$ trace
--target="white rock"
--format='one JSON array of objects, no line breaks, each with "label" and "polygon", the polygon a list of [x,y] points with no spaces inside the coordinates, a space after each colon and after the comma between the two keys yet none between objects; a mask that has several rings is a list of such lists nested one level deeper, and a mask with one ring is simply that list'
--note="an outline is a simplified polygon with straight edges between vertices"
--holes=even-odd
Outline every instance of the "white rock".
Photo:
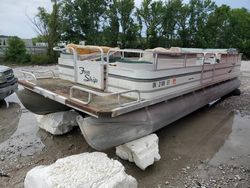
[{"label": "white rock", "polygon": [[97,152],[92,153],[84,153],[67,157],[66,158],[58,159],[55,163],[48,166],[38,166],[30,170],[27,174],[24,183],[24,188],[89,188],[137,188],[137,183],[136,179],[131,176],[126,174],[122,165],[118,160],[109,159],[105,153]]},{"label": "white rock", "polygon": [[159,140],[156,134],[152,134],[141,138],[116,147],[116,155],[125,160],[129,160],[131,162],[135,162],[136,165],[143,170],[144,170],[149,166],[153,164],[156,161],[160,160],[159,149],[158,144]]},{"label": "white rock", "polygon": [[71,131],[74,126],[78,126],[77,121],[76,123],[76,118],[79,114],[77,112],[73,111],[66,111],[64,112],[59,112],[43,115],[36,115],[39,127],[50,133],[54,135],[59,135],[64,134],[70,131]]}]

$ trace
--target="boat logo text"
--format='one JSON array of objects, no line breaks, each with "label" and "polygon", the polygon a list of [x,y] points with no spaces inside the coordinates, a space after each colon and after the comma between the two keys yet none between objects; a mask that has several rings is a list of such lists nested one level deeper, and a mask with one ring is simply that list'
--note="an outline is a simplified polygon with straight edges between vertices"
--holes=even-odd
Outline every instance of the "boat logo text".
[{"label": "boat logo text", "polygon": [[93,76],[91,76],[91,72],[88,70],[87,70],[83,67],[79,67],[80,71],[80,75],[84,75],[84,81],[89,82],[93,82],[94,84],[98,82],[98,79]]}]

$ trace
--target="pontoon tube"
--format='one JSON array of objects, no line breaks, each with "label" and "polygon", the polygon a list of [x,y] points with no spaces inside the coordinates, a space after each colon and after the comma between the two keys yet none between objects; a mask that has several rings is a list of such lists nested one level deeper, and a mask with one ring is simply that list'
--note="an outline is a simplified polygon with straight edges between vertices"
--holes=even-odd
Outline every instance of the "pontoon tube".
[{"label": "pontoon tube", "polygon": [[237,78],[231,80],[191,93],[145,108],[135,111],[113,118],[98,118],[90,117],[84,118],[80,116],[77,117],[77,121],[86,140],[90,146],[97,150],[103,150],[128,142],[150,134],[163,127],[185,116],[215,100],[224,96],[228,94],[236,89],[240,86],[240,80]]},{"label": "pontoon tube", "polygon": [[17,91],[16,92],[17,95],[22,104],[30,111],[36,114],[43,115],[51,113],[59,112],[63,111],[67,111],[71,109],[65,105],[59,103],[43,96],[24,88],[24,89],[22,88]]}]

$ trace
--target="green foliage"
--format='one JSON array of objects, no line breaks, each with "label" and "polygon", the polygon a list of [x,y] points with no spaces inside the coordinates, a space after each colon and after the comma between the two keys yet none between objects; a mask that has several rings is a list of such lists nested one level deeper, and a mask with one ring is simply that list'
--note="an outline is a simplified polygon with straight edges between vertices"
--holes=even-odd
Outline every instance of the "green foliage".
[{"label": "green foliage", "polygon": [[240,8],[242,9],[233,9],[231,12],[229,20],[230,24],[230,25],[227,32],[231,35],[228,35],[229,38],[228,45],[233,46],[239,49],[244,55],[246,57],[250,58],[250,11],[244,8]]},{"label": "green foliage", "polygon": [[4,64],[4,58],[2,57],[0,57],[0,64]]},{"label": "green foliage", "polygon": [[52,60],[51,59],[48,55],[40,54],[33,54],[32,56],[31,54],[31,59],[30,63],[32,64],[41,65],[52,64],[56,62]]},{"label": "green foliage", "polygon": [[[62,17],[61,12],[61,3],[58,2],[58,0],[53,0],[53,6],[52,11],[53,12],[49,13],[44,9],[46,8],[40,7],[38,8],[38,12],[37,14],[32,21],[33,25],[35,26],[36,30],[39,35],[37,39],[47,43],[48,45],[48,50],[47,55],[50,57],[51,61],[56,60],[57,56],[55,52],[53,51],[53,47],[60,41],[62,33],[61,20]],[[36,38],[34,41],[35,42]]]},{"label": "green foliage", "polygon": [[221,47],[222,48],[226,48],[228,43],[229,43],[227,36],[229,36],[228,29],[230,27],[229,24],[228,20],[229,20],[231,10],[229,6],[223,5],[221,7],[217,7],[213,13],[209,16],[207,23],[205,27],[207,32],[205,32],[205,39],[207,43],[206,44],[207,47],[212,47],[217,48]]},{"label": "green foliage", "polygon": [[161,24],[162,26],[162,34],[164,42],[164,46],[166,47],[177,46],[183,46],[187,43],[189,31],[188,30],[188,22],[187,18],[190,16],[189,13],[189,6],[186,5],[182,3],[182,0],[170,0],[166,2],[164,7],[163,7]]},{"label": "green foliage", "polygon": [[131,48],[135,47],[139,29],[138,25],[135,24],[133,19],[132,15],[134,8],[134,1],[132,0],[121,0],[117,1],[119,20],[119,21],[121,28],[121,41],[122,47],[127,48]]},{"label": "green foliage", "polygon": [[156,0],[143,0],[139,7],[135,7],[134,0],[71,0],[62,0],[58,1],[54,0],[52,13],[48,13],[45,9],[40,8],[37,17],[40,21],[38,25],[42,29],[44,37],[48,43],[49,47],[48,55],[55,57],[52,48],[58,41],[63,40],[77,43],[80,41],[85,40],[87,44],[115,46],[119,43],[122,48],[153,48],[158,46],[167,47],[175,46],[184,47],[209,48],[238,48],[240,52],[243,52],[246,57],[250,58],[250,14],[249,10],[243,8],[239,9],[232,9],[227,5],[217,6],[213,0],[191,0],[188,2],[181,0],[170,0],[166,1]]},{"label": "green foliage", "polygon": [[84,40],[89,44],[98,44],[100,40],[99,31],[101,23],[99,22],[103,21],[106,12],[106,8],[108,5],[108,0],[77,0],[73,1],[69,0],[63,0],[63,5],[62,9],[63,15],[63,28],[65,32],[63,34],[64,39],[68,41],[78,42]]},{"label": "green foliage", "polygon": [[109,8],[106,12],[106,22],[108,22],[107,26],[104,27],[104,31],[103,32],[105,44],[110,46],[115,47],[117,46],[117,43],[119,39],[119,26],[118,9],[118,4],[117,0],[113,0],[112,3],[109,3],[108,8]]},{"label": "green foliage", "polygon": [[33,55],[27,54],[25,45],[23,41],[20,38],[16,37],[10,37],[8,41],[8,45],[5,56],[4,61],[4,62],[16,64],[34,64],[38,65],[51,64],[56,62],[47,55],[43,54],[31,54]]},{"label": "green foliage", "polygon": [[21,64],[26,63],[30,61],[30,57],[29,54],[26,53],[26,49],[25,44],[20,38],[16,37],[12,37],[8,39],[8,44],[7,49],[5,55],[5,61],[13,63]]},{"label": "green foliage", "polygon": [[32,37],[32,41],[33,45],[36,45],[36,43],[41,42],[46,42],[46,39],[42,36],[41,35],[33,38]]},{"label": "green foliage", "polygon": [[139,21],[141,28],[144,24],[146,27],[146,32],[147,48],[152,48],[157,47],[160,43],[160,35],[162,35],[161,26],[162,21],[163,17],[163,5],[161,1],[154,1],[154,2],[151,0],[143,0],[143,1],[140,8],[137,8],[136,12],[137,18]]},{"label": "green foliage", "polygon": [[191,33],[190,45],[193,47],[197,47],[206,48],[205,33],[206,35],[206,24],[210,16],[216,8],[215,2],[214,2],[210,0],[190,0],[189,7],[189,15],[190,13],[189,25],[190,35]]}]

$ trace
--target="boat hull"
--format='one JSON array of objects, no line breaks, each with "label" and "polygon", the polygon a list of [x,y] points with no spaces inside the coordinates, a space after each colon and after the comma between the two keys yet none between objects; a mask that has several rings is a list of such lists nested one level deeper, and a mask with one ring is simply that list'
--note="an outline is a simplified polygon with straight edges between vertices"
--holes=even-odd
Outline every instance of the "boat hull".
[{"label": "boat hull", "polygon": [[16,92],[17,95],[22,104],[30,111],[36,114],[41,115],[63,111],[67,111],[72,109],[67,106],[59,103],[55,101],[38,94],[29,90],[24,88],[25,89],[21,89]]},{"label": "boat hull", "polygon": [[228,94],[236,89],[240,86],[240,80],[237,78],[227,81],[181,96],[135,111],[117,117],[111,118],[98,118],[90,117],[84,118],[78,115],[77,121],[86,140],[90,146],[97,150],[103,150],[128,142],[150,134],[175,121],[181,118],[206,105],[211,102]]}]

